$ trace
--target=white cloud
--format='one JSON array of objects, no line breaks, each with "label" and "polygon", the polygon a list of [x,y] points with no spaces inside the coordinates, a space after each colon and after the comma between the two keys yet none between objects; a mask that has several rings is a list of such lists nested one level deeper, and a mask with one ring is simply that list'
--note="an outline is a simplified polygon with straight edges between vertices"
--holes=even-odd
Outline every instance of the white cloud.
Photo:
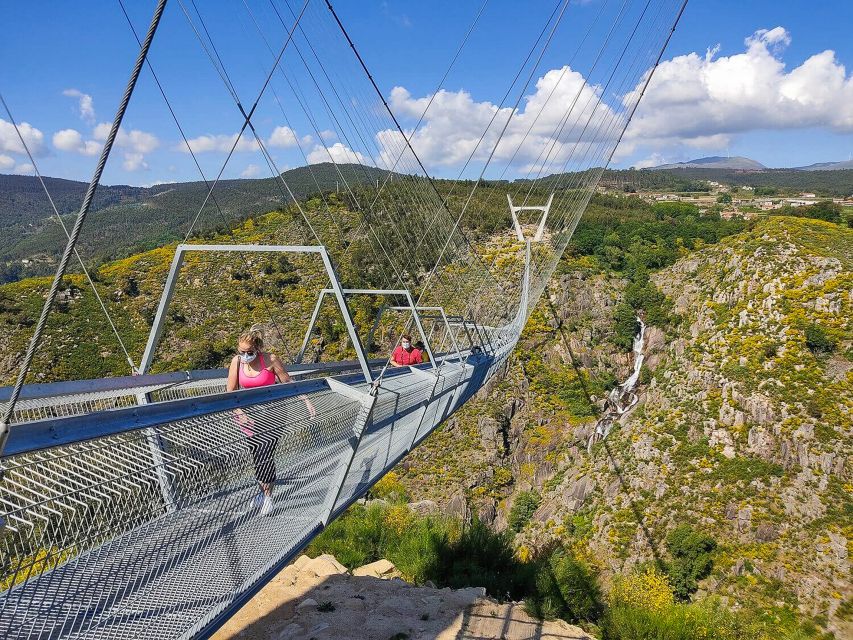
[{"label": "white cloud", "polygon": [[[25,154],[25,150],[12,123],[0,118],[0,152],[4,152],[18,154]],[[47,153],[47,149],[44,143],[44,134],[38,129],[26,122],[18,122],[18,128],[28,147],[34,156],[40,156]]]},{"label": "white cloud", "polygon": [[[743,53],[720,57],[717,49],[675,57],[660,64],[616,156],[618,160],[644,149],[646,157],[652,152],[670,152],[677,146],[683,153],[726,149],[738,133],[760,129],[828,128],[841,133],[853,132],[853,78],[830,50],[815,54],[798,66],[788,69],[780,57],[792,38],[784,27],[758,30],[745,40]],[[549,154],[544,172],[560,170],[568,159],[568,167],[602,160],[591,140],[614,139],[624,123],[623,108],[632,105],[646,78],[627,94],[602,100],[602,87],[588,83],[581,74],[567,66],[544,73],[520,105],[495,152],[493,167],[502,168],[512,159],[513,174],[539,170]],[[488,101],[477,101],[468,91],[438,91],[421,125],[410,142],[427,167],[460,167],[473,152],[475,164],[484,162],[511,112]],[[420,118],[431,96],[414,97],[404,87],[395,87],[388,98],[393,111],[409,123]],[[388,129],[377,133],[376,140],[384,165],[393,166],[406,144],[398,130]],[[494,117],[494,122],[478,147],[479,138]],[[402,168],[412,166],[413,159],[404,157]],[[312,152],[317,161],[322,157]]]},{"label": "white cloud", "polygon": [[33,165],[29,163],[23,163],[15,166],[13,170],[13,174],[24,175],[32,175],[35,173],[35,169]]},{"label": "white cloud", "polygon": [[669,163],[665,156],[659,153],[653,153],[646,158],[633,162],[632,166],[638,169],[641,169],[658,166]]},{"label": "white cloud", "polygon": [[[590,149],[589,141],[603,132],[609,136],[610,123],[621,117],[600,100],[601,88],[588,84],[580,73],[566,66],[549,71],[537,80],[534,90],[514,114],[495,151],[494,164],[504,166],[511,160],[517,170],[537,169],[547,160],[546,170],[557,170],[570,157],[578,159]],[[411,139],[411,143],[420,158],[429,166],[460,166],[474,153],[474,162],[482,162],[488,157],[512,111],[509,107],[500,108],[488,101],[478,102],[465,90],[454,92],[442,90],[435,95],[421,126]],[[391,92],[390,103],[394,112],[413,120],[421,117],[431,97],[414,98],[405,88],[395,87]],[[377,135],[385,166],[393,166],[405,145],[399,132],[386,129]],[[403,158],[404,166],[411,165],[411,159]],[[481,143],[480,138],[488,126],[488,130]]]},{"label": "white cloud", "polygon": [[93,103],[93,99],[91,95],[84,93],[77,89],[67,89],[62,92],[62,95],[78,99],[78,103],[79,115],[81,119],[90,124],[94,124],[96,117]]},{"label": "white cloud", "polygon": [[319,132],[320,137],[325,141],[332,141],[337,139],[337,134],[335,131],[327,129]]},{"label": "white cloud", "polygon": [[[189,150],[186,143],[182,143],[176,148],[180,151],[188,154],[190,148],[194,153],[223,152],[228,153],[234,145],[238,135],[237,133],[229,135],[225,134],[213,135],[209,134],[190,139],[187,141],[189,145]],[[251,134],[244,134],[237,143],[235,151],[239,152],[254,151],[259,151],[259,146],[257,142]]]},{"label": "white cloud", "polygon": [[[121,127],[116,137],[115,145],[134,153],[151,153],[159,147],[160,143],[159,139],[153,134],[136,129],[127,130]],[[93,137],[97,140],[105,141],[108,136],[112,125],[109,123],[100,123],[93,129]]]},{"label": "white cloud", "polygon": [[83,155],[91,156],[98,155],[102,149],[102,145],[96,141],[92,140],[85,141],[81,133],[73,129],[65,129],[55,133],[52,138],[53,146],[60,150],[79,153]]},{"label": "white cloud", "polygon": [[[853,132],[853,78],[830,49],[813,55],[800,65],[788,70],[780,55],[791,40],[786,28],[776,27],[770,30],[762,29],[745,39],[745,52],[717,58],[718,48],[710,49],[703,57],[693,52],[661,63],[626,134],[626,142],[658,146],[686,144],[696,148],[723,149],[730,141],[732,135],[756,129],[792,129],[812,127],[828,128],[842,133]],[[633,92],[623,97],[627,104],[637,95]]]},{"label": "white cloud", "polygon": [[15,161],[12,157],[0,154],[0,170],[6,170],[10,169],[15,166]]},{"label": "white cloud", "polygon": [[[127,171],[149,170],[149,165],[145,160],[145,156],[160,147],[160,141],[154,134],[136,129],[127,130],[121,127],[116,135],[115,146],[123,151],[123,168]],[[112,124],[104,122],[95,126],[93,130],[94,140],[105,141],[109,134]]]},{"label": "white cloud", "polygon": [[330,162],[330,154],[332,160],[336,163],[350,163],[354,164],[367,162],[365,156],[359,152],[354,151],[342,143],[338,142],[327,148],[317,144],[307,156],[309,164],[316,164],[326,162]]},{"label": "white cloud", "polygon": [[261,169],[258,165],[251,163],[241,172],[240,176],[243,178],[252,178],[257,177],[260,173]]},{"label": "white cloud", "polygon": [[298,143],[296,134],[290,127],[284,126],[276,126],[266,144],[271,147],[286,148],[296,146]]},{"label": "white cloud", "polygon": [[143,154],[134,152],[128,152],[124,154],[123,168],[127,171],[149,170],[149,165],[145,162]]},{"label": "white cloud", "polygon": [[[229,152],[237,139],[237,133],[233,134],[206,134],[188,140],[189,146],[193,153]],[[265,143],[266,147],[277,148],[289,148],[297,146],[300,141],[305,145],[310,145],[313,141],[312,137],[308,135],[299,138],[294,130],[287,126],[276,126]],[[261,150],[258,141],[248,132],[244,132],[235,148],[235,152],[252,152]],[[176,149],[187,154],[189,150],[184,142],[176,147]]]}]

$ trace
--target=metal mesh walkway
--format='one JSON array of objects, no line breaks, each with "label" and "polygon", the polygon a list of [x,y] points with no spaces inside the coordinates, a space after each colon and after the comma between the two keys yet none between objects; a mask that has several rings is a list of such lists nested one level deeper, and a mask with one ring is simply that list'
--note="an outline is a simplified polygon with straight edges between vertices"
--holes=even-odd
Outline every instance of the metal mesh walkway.
[{"label": "metal mesh walkway", "polygon": [[[193,637],[238,605],[274,571],[288,561],[333,517],[354,501],[469,397],[507,356],[512,346],[509,342],[493,354],[446,358],[434,373],[430,365],[389,371],[374,401],[366,405],[356,397],[371,388],[349,376],[351,393],[317,389],[318,381],[291,384],[286,398],[193,417],[7,458],[3,506],[8,522],[2,538],[4,593],[0,595],[0,634],[5,638],[134,638]],[[267,516],[260,515],[251,440],[272,441],[276,473],[273,511]],[[242,427],[251,424],[249,437]]]}]

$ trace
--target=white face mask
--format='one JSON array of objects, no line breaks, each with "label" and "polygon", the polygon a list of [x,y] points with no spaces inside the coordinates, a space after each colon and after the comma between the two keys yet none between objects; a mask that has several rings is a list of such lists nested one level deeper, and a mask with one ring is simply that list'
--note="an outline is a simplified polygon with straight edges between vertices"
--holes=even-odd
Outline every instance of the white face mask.
[{"label": "white face mask", "polygon": [[407,341],[403,341],[402,343],[402,347],[407,350],[411,347],[411,343]]},{"label": "white face mask", "polygon": [[255,360],[257,356],[256,352],[251,353],[238,353],[239,357],[242,363],[248,364]]}]

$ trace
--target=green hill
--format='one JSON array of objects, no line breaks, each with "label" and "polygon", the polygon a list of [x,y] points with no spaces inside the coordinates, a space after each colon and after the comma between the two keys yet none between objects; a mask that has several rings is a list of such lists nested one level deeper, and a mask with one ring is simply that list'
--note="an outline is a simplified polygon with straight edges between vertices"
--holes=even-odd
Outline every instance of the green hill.
[{"label": "green hill", "polygon": [[[848,197],[853,195],[853,169],[817,171],[806,171],[795,169],[769,169],[755,170],[685,167],[676,169],[604,170],[599,184],[613,188],[641,191],[672,191],[679,192],[708,190],[704,183],[712,181],[740,187],[762,188],[783,194],[795,195],[805,191],[825,197]],[[583,177],[575,174],[556,174],[542,179],[542,185],[575,184]]]},{"label": "green hill", "polygon": [[[184,239],[192,221],[198,216],[193,235],[227,231],[234,222],[286,206],[291,202],[280,179],[273,178],[251,180],[225,180],[218,183],[211,200],[199,214],[209,188],[202,182],[163,184],[148,188],[113,186],[100,186],[81,238],[78,250],[88,262],[98,263]],[[24,176],[0,176],[0,220],[7,232],[7,241],[0,249],[0,282],[52,273],[65,244],[65,237],[36,178]],[[291,169],[281,175],[299,201],[314,193],[346,188],[331,162]],[[61,214],[68,216],[66,224],[71,225],[87,187],[85,183],[49,178],[46,182]],[[344,164],[337,167],[350,186],[371,184],[387,175],[387,171],[355,164]]]}]

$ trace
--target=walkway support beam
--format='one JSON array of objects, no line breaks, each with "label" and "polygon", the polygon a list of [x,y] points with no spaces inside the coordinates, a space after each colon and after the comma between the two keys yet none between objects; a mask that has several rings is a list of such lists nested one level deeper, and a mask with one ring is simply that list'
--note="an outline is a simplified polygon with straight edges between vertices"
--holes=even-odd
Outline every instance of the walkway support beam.
[{"label": "walkway support beam", "polygon": [[370,426],[373,412],[376,402],[376,390],[372,393],[366,393],[332,378],[327,378],[326,381],[332,391],[361,402],[361,408],[355,422],[352,435],[349,440],[351,450],[339,466],[326,498],[323,508],[323,513],[320,524],[325,527],[329,522],[342,492],[362,439]]},{"label": "walkway support beam", "polygon": [[[298,253],[319,254],[331,283],[331,288],[323,290],[314,311],[309,329],[309,335],[318,314],[325,293],[333,294],[336,299],[361,368],[367,382],[372,383],[373,379],[363,346],[359,338],[340,283],[328,252],[324,246],[283,245],[191,244],[181,244],[177,247],[146,347],[140,366],[140,374],[146,374],[152,363],[155,352],[161,337],[169,305],[173,296],[178,274],[186,252],[230,252],[253,253]],[[304,352],[305,342],[296,361],[298,364]]]},{"label": "walkway support beam", "polygon": [[[424,343],[426,351],[433,368],[436,368],[434,353],[429,340],[423,328],[419,314],[420,307],[416,306],[409,291],[405,289],[340,289],[343,298],[350,295],[397,296],[404,296],[409,304],[405,306],[390,307],[386,305],[381,307],[373,326],[368,335],[368,343],[372,342],[372,336],[378,326],[381,316],[387,308],[411,311],[417,330]],[[310,340],[310,336],[319,317],[319,312],[326,294],[334,293],[334,289],[324,289],[320,292],[299,352],[296,358],[295,363],[301,363]]]}]

